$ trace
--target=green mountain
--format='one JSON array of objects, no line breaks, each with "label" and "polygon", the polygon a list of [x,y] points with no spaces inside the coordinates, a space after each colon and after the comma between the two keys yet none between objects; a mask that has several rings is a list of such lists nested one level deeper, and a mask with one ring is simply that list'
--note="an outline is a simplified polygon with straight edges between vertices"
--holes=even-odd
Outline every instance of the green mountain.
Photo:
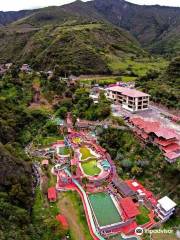
[{"label": "green mountain", "polygon": [[17,20],[16,24],[29,24],[34,27],[38,27],[50,24],[61,24],[68,21],[74,24],[77,22],[94,22],[105,21],[129,31],[140,43],[146,49],[153,53],[170,55],[169,54],[177,55],[180,51],[180,8],[170,7],[165,7],[157,5],[153,6],[142,6],[130,3],[123,0],[96,0],[84,2],[78,0],[70,4],[58,7],[51,7],[29,11],[9,12],[5,13],[0,11],[0,24],[5,25],[13,22]]},{"label": "green mountain", "polygon": [[125,29],[135,36],[144,47],[155,53],[175,53],[180,52],[180,8],[170,7],[165,7],[156,5],[154,6],[142,6],[135,4],[130,3],[123,0],[95,0],[88,3],[95,8],[98,13],[102,14],[103,17],[112,23]]},{"label": "green mountain", "polygon": [[9,24],[19,19],[29,15],[34,12],[36,11],[34,10],[23,10],[19,11],[10,11],[6,12],[0,11],[0,26],[3,25],[1,26]]},{"label": "green mountain", "polygon": [[180,61],[180,57],[178,57],[172,60],[172,61],[164,72],[158,76],[157,73],[150,72],[147,76],[141,77],[137,83],[137,86],[141,87],[143,90],[151,94],[152,99],[156,102],[161,103],[169,108],[180,109]]},{"label": "green mountain", "polygon": [[[102,21],[97,22],[93,22],[89,19],[82,19],[76,16],[68,15],[68,17],[65,21],[61,14],[59,18],[58,11],[55,16],[53,8],[48,9],[42,11],[20,20],[6,27],[0,29],[0,42],[1,62],[8,61],[18,61],[22,63],[26,62],[31,64],[35,69],[52,69],[57,64],[61,66],[63,70],[70,71],[77,74],[86,73],[110,73],[111,71],[109,66],[113,58],[120,58],[133,56],[146,54],[141,48],[139,44],[127,31]],[[38,21],[39,17],[43,20]],[[50,19],[52,15],[53,19]]]}]

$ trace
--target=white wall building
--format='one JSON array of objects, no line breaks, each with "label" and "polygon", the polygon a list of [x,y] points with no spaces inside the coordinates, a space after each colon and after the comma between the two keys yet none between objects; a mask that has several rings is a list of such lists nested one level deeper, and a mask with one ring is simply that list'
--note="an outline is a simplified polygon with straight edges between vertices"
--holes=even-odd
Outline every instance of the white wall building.
[{"label": "white wall building", "polygon": [[132,112],[136,112],[144,110],[147,110],[149,107],[149,99],[150,95],[147,94],[137,90],[128,88],[126,87],[114,86],[106,89],[106,97],[112,101],[116,104],[120,104],[123,108]]},{"label": "white wall building", "polygon": [[178,205],[168,197],[166,196],[158,200],[158,203],[156,207],[156,210],[155,210],[160,218],[161,219],[164,221],[168,220],[173,214],[175,210],[175,207]]}]

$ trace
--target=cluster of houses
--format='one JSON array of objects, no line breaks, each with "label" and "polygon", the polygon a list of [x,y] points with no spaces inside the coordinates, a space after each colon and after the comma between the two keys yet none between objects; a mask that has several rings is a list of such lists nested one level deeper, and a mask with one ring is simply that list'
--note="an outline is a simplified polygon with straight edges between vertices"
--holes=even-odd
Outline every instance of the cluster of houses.
[{"label": "cluster of houses", "polygon": [[[14,63],[6,63],[4,64],[0,64],[0,75],[4,75],[11,67],[13,64]],[[32,70],[29,64],[22,64],[22,65],[19,70],[23,72],[28,73],[32,71]]]},{"label": "cluster of houses", "polygon": [[29,64],[24,64],[20,67],[20,71],[27,73],[31,72],[32,70]]},{"label": "cluster of houses", "polygon": [[134,116],[129,119],[129,121],[133,127],[133,130],[136,135],[143,140],[143,141],[152,143],[157,146],[159,147],[159,148],[163,153],[167,161],[171,163],[176,161],[180,156],[180,148],[178,136],[174,130],[163,126],[160,122],[156,121],[152,121],[147,119],[141,118],[143,117]]},{"label": "cluster of houses", "polygon": [[0,75],[4,75],[10,68],[13,64],[11,63],[7,63],[5,64],[0,64]]},{"label": "cluster of houses", "polygon": [[[139,206],[140,205],[145,205],[155,213],[162,223],[166,221],[174,214],[175,208],[178,205],[167,196],[163,197],[158,200],[155,197],[152,192],[146,189],[141,183],[134,179],[135,180],[126,180],[124,181],[118,178],[114,178],[112,182],[113,185],[121,195],[125,200],[122,200],[123,204],[123,207],[125,204],[126,208],[126,212],[125,210],[126,215],[130,217],[132,211],[133,213],[133,217],[137,216],[140,213],[137,211],[137,207],[134,206],[134,202],[138,201]],[[153,221],[152,224],[154,223]]]}]

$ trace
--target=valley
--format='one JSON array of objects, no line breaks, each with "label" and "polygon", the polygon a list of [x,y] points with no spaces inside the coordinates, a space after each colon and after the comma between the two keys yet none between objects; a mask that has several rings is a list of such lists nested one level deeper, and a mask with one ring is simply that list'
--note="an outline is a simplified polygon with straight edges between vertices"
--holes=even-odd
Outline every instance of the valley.
[{"label": "valley", "polygon": [[[133,4],[123,0],[95,0],[84,2],[79,0],[69,4],[14,12],[0,12],[0,186],[0,240],[83,240],[128,239],[136,240],[177,239],[180,222],[179,198],[180,186],[179,178],[180,164],[180,15],[180,7],[146,6]],[[171,230],[171,234],[151,234],[150,230],[165,230]],[[145,230],[141,235],[136,231],[139,227]]]}]

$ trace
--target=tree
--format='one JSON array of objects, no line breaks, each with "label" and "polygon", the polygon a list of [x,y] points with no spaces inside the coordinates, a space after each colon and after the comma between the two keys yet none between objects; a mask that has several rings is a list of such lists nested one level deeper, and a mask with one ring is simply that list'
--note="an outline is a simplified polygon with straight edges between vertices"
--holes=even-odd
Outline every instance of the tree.
[{"label": "tree", "polygon": [[89,180],[87,177],[83,177],[82,182],[85,186],[88,184]]},{"label": "tree", "polygon": [[63,106],[59,108],[56,112],[56,116],[61,117],[59,118],[65,119],[68,111],[69,110],[65,107]]}]

